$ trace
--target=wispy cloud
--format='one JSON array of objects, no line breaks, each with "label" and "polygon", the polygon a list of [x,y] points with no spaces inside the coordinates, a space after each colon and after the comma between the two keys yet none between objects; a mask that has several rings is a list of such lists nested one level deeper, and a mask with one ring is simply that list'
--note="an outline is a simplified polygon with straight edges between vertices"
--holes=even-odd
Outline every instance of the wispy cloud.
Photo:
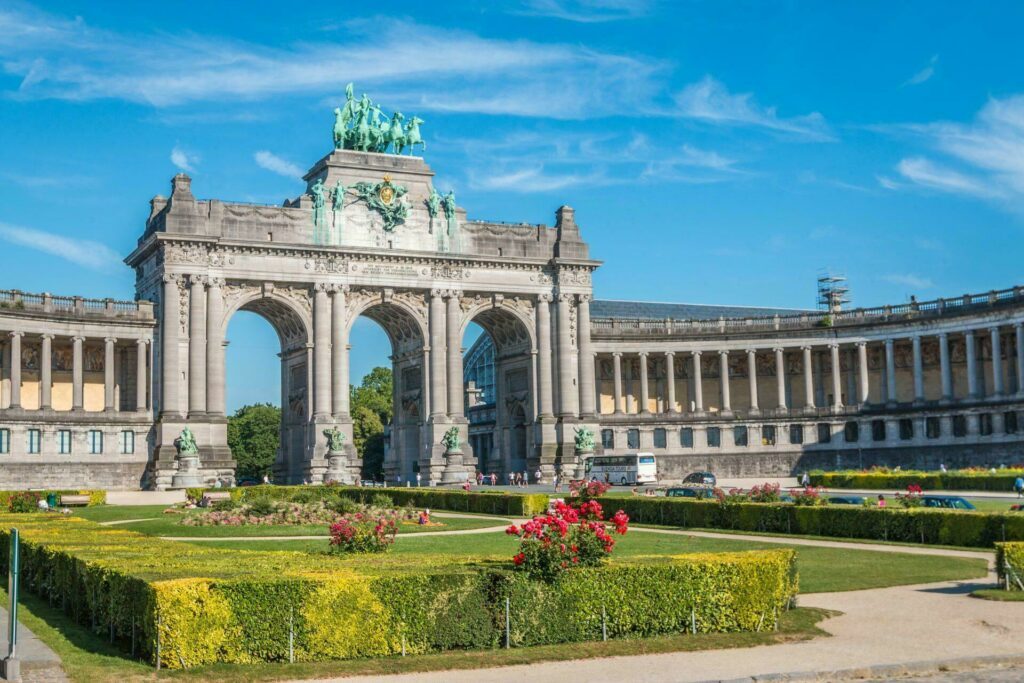
[{"label": "wispy cloud", "polygon": [[687,86],[675,96],[678,115],[705,121],[711,124],[760,128],[816,141],[827,141],[835,139],[823,116],[817,112],[795,117],[785,118],[779,116],[775,107],[762,107],[756,101],[752,93],[730,93],[725,85],[708,75],[701,80]]},{"label": "wispy cloud", "polygon": [[53,233],[0,222],[0,240],[53,255],[87,268],[100,271],[110,271],[122,265],[121,259],[117,253],[105,245],[96,241],[71,238]]},{"label": "wispy cloud", "polygon": [[555,18],[578,23],[596,23],[635,18],[646,15],[654,4],[649,0],[524,0],[520,9],[512,11],[517,14]]},{"label": "wispy cloud", "polygon": [[924,158],[914,158],[902,159],[897,166],[898,172],[905,178],[918,185],[942,191],[963,194],[985,198],[1001,197],[1001,193],[985,184],[982,180],[970,177],[947,167],[936,164]]},{"label": "wispy cloud", "polygon": [[[344,40],[311,42],[280,47],[193,34],[122,33],[92,26],[81,19],[69,19],[30,8],[0,10],[0,58],[7,73],[22,78],[14,97],[83,100],[111,98],[143,103],[162,108],[197,102],[241,104],[292,94],[340,99],[344,82],[358,78],[360,88],[370,86],[392,106],[569,119],[618,113],[621,99],[649,102],[654,89],[652,79],[663,67],[654,60],[608,53],[577,45],[485,38],[463,31],[391,19],[387,32],[377,31],[378,23],[369,19],[347,22]],[[429,80],[431,88],[410,87]]]},{"label": "wispy cloud", "polygon": [[172,150],[170,155],[170,159],[173,164],[182,171],[190,173],[195,173],[195,166],[199,160],[199,156],[186,151],[177,144]]},{"label": "wispy cloud", "polygon": [[906,274],[893,274],[883,275],[881,279],[892,284],[919,289],[928,289],[934,287],[934,283],[931,279],[908,273]]},{"label": "wispy cloud", "polygon": [[933,77],[939,56],[937,54],[932,56],[927,65],[904,82],[902,86],[909,86],[923,84]]},{"label": "wispy cloud", "polygon": [[254,159],[258,166],[275,173],[294,179],[303,177],[303,172],[299,166],[276,155],[269,151],[261,150],[254,153]]},{"label": "wispy cloud", "polygon": [[586,185],[601,185],[608,184],[608,179],[598,171],[587,174],[548,172],[542,165],[498,174],[483,175],[471,174],[469,180],[472,187],[484,190],[499,190],[515,192],[534,193],[564,189],[571,186]]}]

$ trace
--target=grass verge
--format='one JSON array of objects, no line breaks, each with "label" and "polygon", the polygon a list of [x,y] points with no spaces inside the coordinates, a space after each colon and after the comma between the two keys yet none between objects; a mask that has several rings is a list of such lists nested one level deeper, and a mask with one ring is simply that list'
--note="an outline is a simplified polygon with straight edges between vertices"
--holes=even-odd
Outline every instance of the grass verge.
[{"label": "grass verge", "polygon": [[[73,683],[133,683],[139,681],[170,680],[192,683],[235,683],[365,675],[380,675],[460,669],[474,669],[589,658],[739,648],[803,641],[829,634],[818,626],[820,621],[840,613],[816,608],[798,608],[783,614],[778,632],[678,635],[509,649],[459,651],[404,657],[292,664],[218,665],[182,671],[155,671],[151,665],[128,659],[102,637],[75,623],[66,615],[35,596],[24,593],[19,617],[25,625],[60,656],[66,673]],[[0,592],[5,602],[6,593]]]},{"label": "grass verge", "polygon": [[988,588],[986,589],[980,589],[972,592],[971,596],[977,598],[994,601],[1013,602],[1024,602],[1024,591],[1009,591],[998,588]]}]

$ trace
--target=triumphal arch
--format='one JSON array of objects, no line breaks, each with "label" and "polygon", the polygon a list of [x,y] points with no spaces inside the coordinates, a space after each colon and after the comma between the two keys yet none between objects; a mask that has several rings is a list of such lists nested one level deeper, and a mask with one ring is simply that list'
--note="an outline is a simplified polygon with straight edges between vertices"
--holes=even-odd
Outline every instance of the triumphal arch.
[{"label": "triumphal arch", "polygon": [[[379,108],[351,96],[343,109],[335,110],[334,148],[305,173],[306,192],[276,207],[196,198],[186,174],[173,178],[170,197],[154,196],[144,234],[126,261],[137,272],[137,298],[155,302],[157,323],[153,348],[153,484],[160,488],[233,477],[234,463],[228,446],[225,407],[225,332],[237,311],[254,312],[270,322],[280,339],[282,436],[274,474],[279,482],[354,481],[361,464],[353,445],[349,397],[349,333],[354,320],[363,315],[379,323],[390,338],[394,381],[394,411],[385,464],[386,476],[407,480],[417,471],[425,482],[463,481],[478,465],[466,437],[462,338],[471,320],[482,327],[495,343],[499,451],[504,426],[526,426],[526,444],[505,443],[505,449],[523,448],[531,472],[538,468],[547,476],[577,467],[573,434],[583,426],[596,431],[594,369],[590,344],[591,277],[595,267],[568,205],[558,209],[554,226],[500,223],[469,219],[450,189],[435,187],[433,172],[421,156],[420,118],[381,120]],[[180,436],[187,427],[192,438],[183,450]]]}]

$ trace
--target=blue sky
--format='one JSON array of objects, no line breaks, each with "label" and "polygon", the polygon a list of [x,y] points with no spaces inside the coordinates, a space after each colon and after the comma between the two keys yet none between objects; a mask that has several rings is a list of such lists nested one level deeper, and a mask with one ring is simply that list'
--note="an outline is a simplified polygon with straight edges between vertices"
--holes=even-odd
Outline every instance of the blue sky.
[{"label": "blue sky", "polygon": [[[454,188],[472,218],[551,223],[556,206],[571,203],[594,256],[605,261],[594,282],[597,297],[802,307],[814,305],[814,278],[825,266],[848,275],[855,306],[924,299],[1019,284],[1024,219],[1024,61],[1019,34],[1024,8],[1020,2],[676,2],[649,0],[541,0],[423,3],[356,4],[214,3],[4,2],[0,13],[0,287],[100,296],[130,297],[134,275],[120,263],[142,231],[150,197],[168,191],[170,177],[180,169],[190,172],[197,197],[275,203],[302,191],[299,175],[330,148],[331,111],[350,80],[385,107],[419,115],[440,189]],[[275,399],[274,337],[265,323],[240,317],[231,326],[229,404]],[[386,340],[367,322],[353,339],[353,378],[385,359]],[[255,362],[267,372],[241,374]]]}]

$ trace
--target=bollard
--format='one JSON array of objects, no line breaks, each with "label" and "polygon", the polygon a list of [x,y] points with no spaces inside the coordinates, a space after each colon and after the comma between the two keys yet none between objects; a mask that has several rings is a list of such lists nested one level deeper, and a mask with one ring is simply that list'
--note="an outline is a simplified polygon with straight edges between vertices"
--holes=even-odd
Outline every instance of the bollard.
[{"label": "bollard", "polygon": [[18,529],[12,528],[10,534],[8,592],[9,596],[8,629],[8,654],[2,662],[2,677],[8,681],[20,681],[20,661],[17,655],[18,596],[19,588],[20,560],[20,537]]},{"label": "bollard", "polygon": [[510,648],[510,598],[506,596],[505,605],[505,648],[508,649]]},{"label": "bollard", "polygon": [[695,609],[693,606],[691,609],[691,631],[695,636],[697,632],[696,627]]},{"label": "bollard", "polygon": [[294,664],[294,608],[290,606],[289,619],[289,663]]},{"label": "bollard", "polygon": [[157,618],[156,649],[156,668],[158,672],[161,668],[162,646],[161,639],[161,630],[162,620],[158,611]]},{"label": "bollard", "polygon": [[602,604],[602,640],[607,641],[606,607]]}]

